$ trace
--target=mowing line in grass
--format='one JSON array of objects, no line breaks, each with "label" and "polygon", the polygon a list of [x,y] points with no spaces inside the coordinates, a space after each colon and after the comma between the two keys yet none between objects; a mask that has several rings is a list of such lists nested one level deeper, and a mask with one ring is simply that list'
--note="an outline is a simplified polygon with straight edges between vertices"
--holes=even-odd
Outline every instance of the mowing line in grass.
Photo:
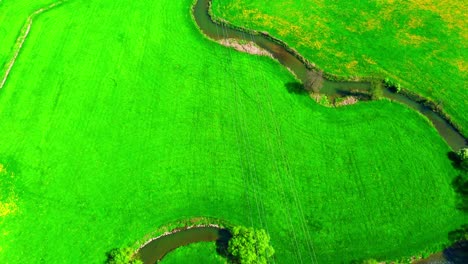
[{"label": "mowing line in grass", "polygon": [[[271,100],[269,91],[269,85],[265,78],[264,72],[259,73],[259,77],[262,76],[264,80],[257,79],[253,86],[256,87],[257,102],[261,102],[266,98],[267,106],[271,107]],[[312,252],[315,256],[315,254],[309,233],[305,231],[304,227],[304,223],[305,222],[301,221],[302,231],[306,233],[306,243],[309,249],[309,254]],[[278,132],[278,125],[276,120],[274,116],[270,116],[273,121],[272,123]],[[266,90],[264,98],[260,98],[260,95],[258,91],[262,90]],[[253,54],[257,63],[260,63],[259,57]],[[298,205],[297,200],[297,195],[293,194],[295,198],[296,202],[296,206]],[[262,110],[266,107],[259,106],[258,104],[258,108]],[[314,257],[310,257],[313,264],[316,260],[316,258],[314,262]],[[245,39],[245,32],[242,31],[243,35]],[[278,167],[277,167],[275,162],[276,171],[278,171]],[[251,41],[254,42],[252,37],[250,34]],[[271,153],[276,153],[271,149],[270,147]],[[271,148],[270,140],[268,140],[269,145]],[[261,116],[263,121],[263,114],[259,116]],[[251,66],[252,71],[255,69]],[[278,172],[278,176],[282,175]],[[253,61],[250,65],[252,66]],[[302,256],[300,260],[302,261]],[[262,113],[266,113],[264,112],[262,111]],[[283,186],[283,184],[280,185]]]}]

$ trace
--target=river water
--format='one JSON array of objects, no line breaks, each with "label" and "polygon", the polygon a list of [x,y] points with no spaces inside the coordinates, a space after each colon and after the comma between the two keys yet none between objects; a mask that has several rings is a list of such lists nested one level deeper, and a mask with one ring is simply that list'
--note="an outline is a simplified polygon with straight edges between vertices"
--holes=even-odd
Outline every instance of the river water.
[{"label": "river water", "polygon": [[[138,258],[142,260],[146,264],[153,264],[162,259],[166,254],[175,249],[179,247],[198,242],[203,242],[216,241],[221,237],[222,233],[221,229],[214,227],[196,227],[192,228],[178,231],[158,238],[148,243],[141,248],[138,252]],[[213,254],[217,254],[214,251]]]}]

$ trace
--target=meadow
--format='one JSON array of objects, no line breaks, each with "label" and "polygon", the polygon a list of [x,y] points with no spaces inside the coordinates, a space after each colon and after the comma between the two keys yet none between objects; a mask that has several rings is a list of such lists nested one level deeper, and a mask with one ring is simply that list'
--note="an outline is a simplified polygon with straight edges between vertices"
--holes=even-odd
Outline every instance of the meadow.
[{"label": "meadow", "polygon": [[343,77],[368,76],[386,77],[401,84],[404,88],[430,99],[439,104],[466,136],[468,132],[468,88],[468,67],[466,59],[468,55],[466,44],[468,40],[468,29],[465,24],[468,19],[466,2],[461,0],[451,1],[442,1],[422,0],[409,2],[388,0],[374,1],[349,1],[311,0],[273,1],[267,5],[262,0],[213,0],[213,11],[215,15],[236,25],[260,31],[266,31],[289,44],[319,68],[329,73]]},{"label": "meadow", "polygon": [[[292,75],[278,63],[268,58],[239,53],[204,38],[193,22],[190,11],[193,0],[173,1],[71,0],[35,18],[28,36],[0,95],[0,263],[103,263],[110,249],[130,246],[161,226],[185,219],[202,216],[217,218],[233,224],[266,229],[270,235],[277,263],[343,263],[366,258],[393,259],[412,255],[446,242],[448,233],[466,221],[466,216],[455,209],[455,195],[450,183],[458,175],[447,156],[450,149],[424,117],[401,105],[386,100],[362,103],[342,108],[327,108],[317,104],[305,95],[288,92],[287,85],[295,81]],[[29,14],[40,7],[23,0],[16,7],[5,0],[0,3],[0,21],[13,21],[0,27],[11,36],[18,36]],[[3,37],[1,51],[12,50],[16,37]],[[7,53],[0,63],[5,64],[9,57]]]}]

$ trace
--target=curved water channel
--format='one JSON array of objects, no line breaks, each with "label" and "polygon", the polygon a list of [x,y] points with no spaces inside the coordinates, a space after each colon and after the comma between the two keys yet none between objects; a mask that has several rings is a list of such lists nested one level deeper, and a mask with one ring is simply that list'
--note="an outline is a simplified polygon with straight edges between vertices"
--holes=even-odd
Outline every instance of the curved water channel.
[{"label": "curved water channel", "polygon": [[[253,42],[261,48],[267,51],[284,66],[291,70],[298,79],[305,83],[312,64],[305,59],[298,53],[290,48],[284,43],[264,33],[253,34],[219,23],[214,22],[210,14],[211,0],[198,0],[193,7],[193,16],[198,26],[205,35],[211,39],[217,41],[232,39],[242,41]],[[435,112],[423,104],[419,103],[400,93],[393,93],[388,89],[384,89],[383,96],[392,100],[403,104],[417,111],[428,118],[441,136],[454,151],[468,146],[466,138],[445,119],[439,113]],[[371,89],[371,82],[344,82],[325,80],[319,93],[334,97],[339,97],[345,94],[360,92],[369,92]]]},{"label": "curved water channel", "polygon": [[[230,237],[230,233],[228,230],[210,226],[208,227],[195,227],[176,231],[169,234],[161,236],[146,243],[138,250],[137,257],[142,260],[144,264],[153,264],[162,259],[169,252],[179,247],[198,242],[223,241],[227,241]],[[216,252],[212,253],[216,255]]]}]

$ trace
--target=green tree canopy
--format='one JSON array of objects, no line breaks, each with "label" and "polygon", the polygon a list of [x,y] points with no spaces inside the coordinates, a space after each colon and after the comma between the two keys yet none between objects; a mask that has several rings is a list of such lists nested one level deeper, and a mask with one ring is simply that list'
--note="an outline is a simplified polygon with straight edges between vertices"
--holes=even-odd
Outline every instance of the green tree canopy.
[{"label": "green tree canopy", "polygon": [[242,264],[258,263],[260,264],[267,263],[267,259],[274,254],[274,250],[270,244],[270,238],[266,231],[262,229],[258,230],[254,230],[253,228],[248,228],[241,226],[237,226],[232,229],[232,234],[233,236],[230,240],[228,246],[228,251],[233,257],[237,261]]}]

